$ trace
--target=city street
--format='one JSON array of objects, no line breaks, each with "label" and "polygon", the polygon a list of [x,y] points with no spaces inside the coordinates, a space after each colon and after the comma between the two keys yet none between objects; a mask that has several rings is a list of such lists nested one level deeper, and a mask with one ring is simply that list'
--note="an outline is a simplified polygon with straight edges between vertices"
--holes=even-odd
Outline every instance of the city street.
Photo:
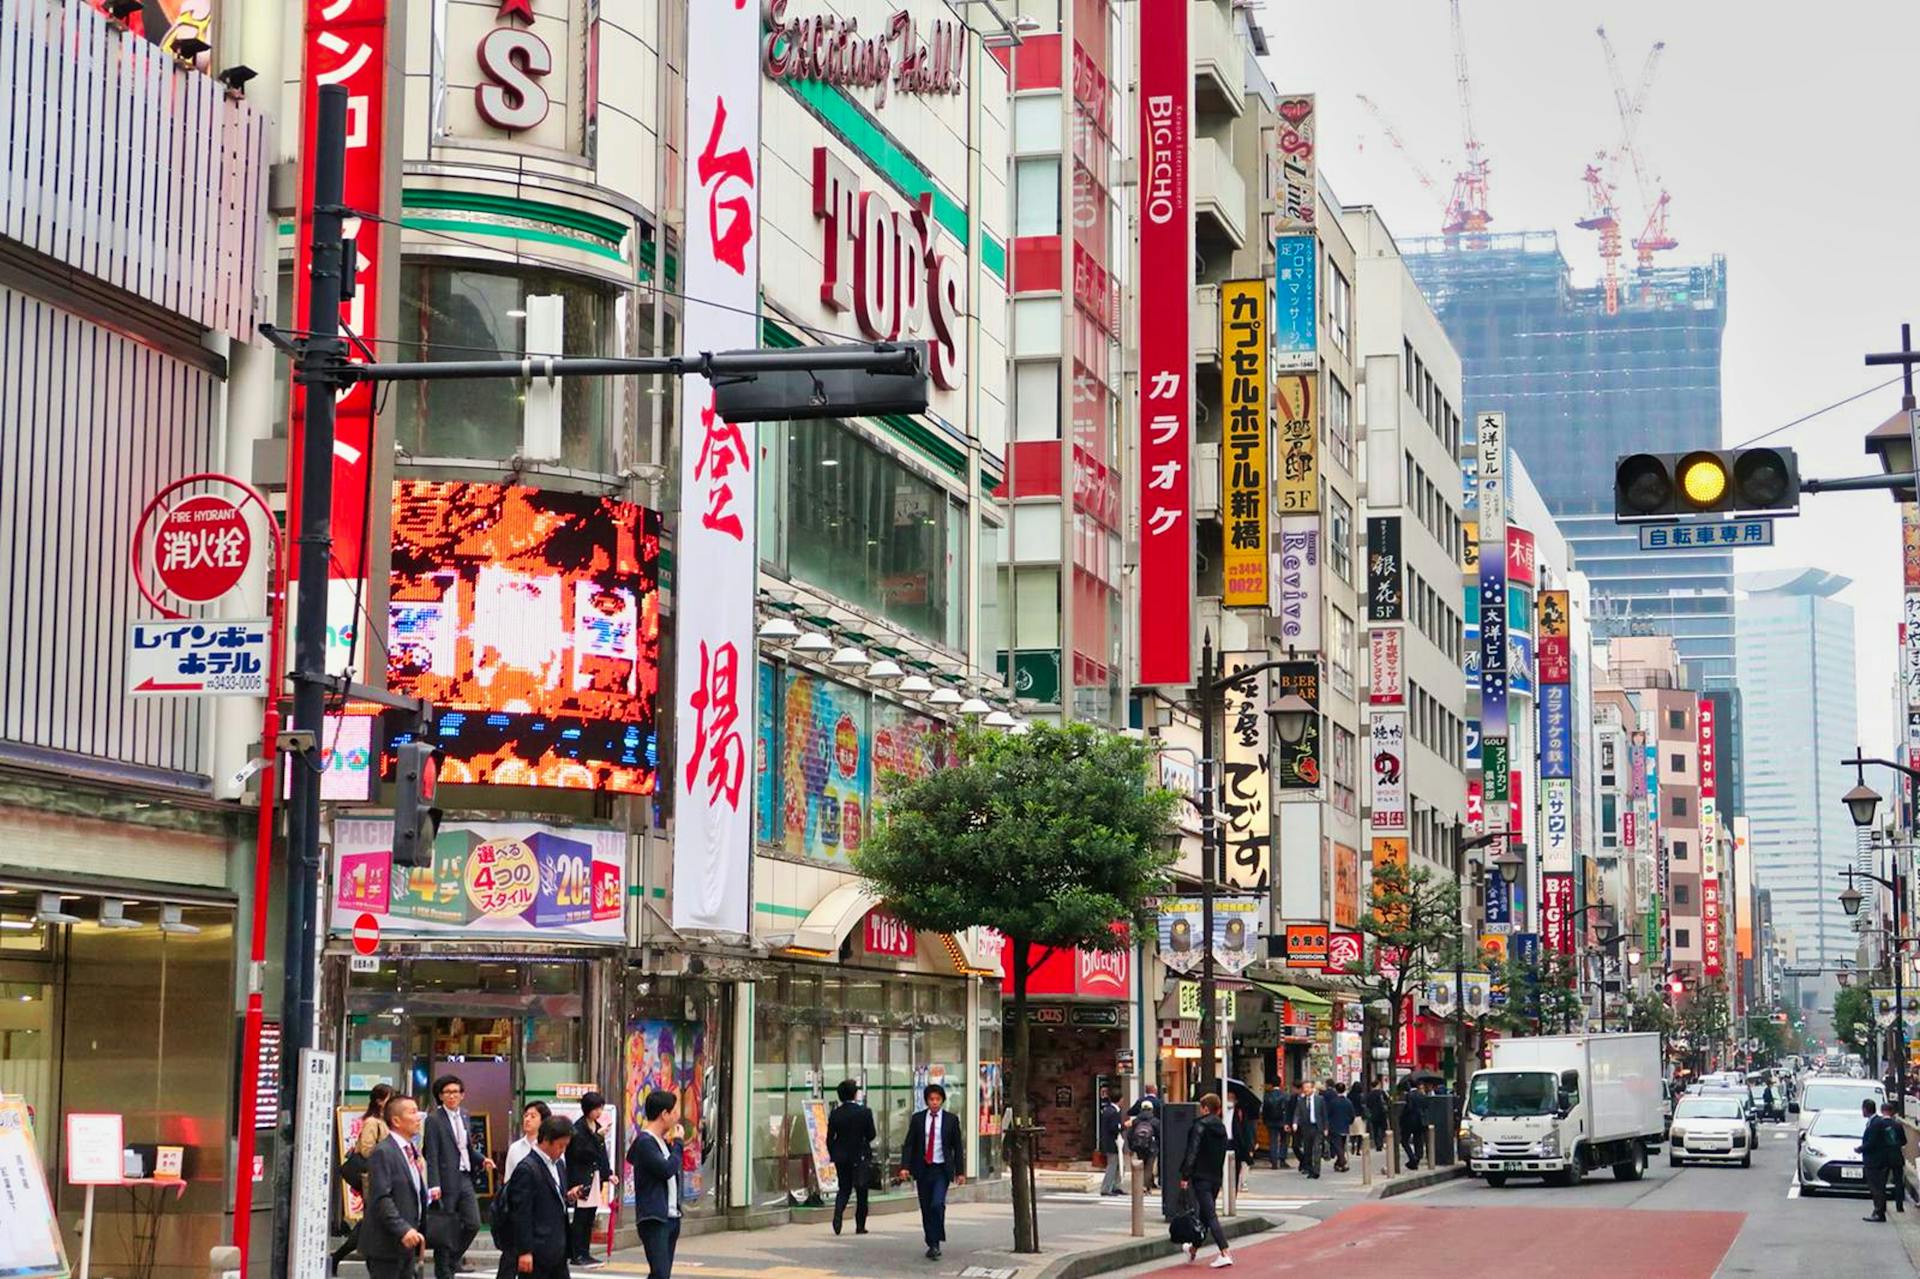
[{"label": "city street", "polygon": [[[1577,1188],[1555,1188],[1521,1180],[1497,1191],[1478,1181],[1460,1181],[1391,1200],[1346,1207],[1312,1230],[1247,1245],[1236,1252],[1236,1273],[1254,1276],[1324,1275],[1359,1267],[1383,1275],[1461,1276],[1485,1273],[1550,1274],[1556,1279],[1653,1277],[1683,1279],[1749,1275],[1863,1279],[1914,1273],[1920,1242],[1920,1213],[1893,1214],[1885,1227],[1860,1221],[1869,1209],[1865,1196],[1802,1199],[1792,1181],[1792,1128],[1768,1125],[1752,1168],[1708,1166],[1669,1167],[1663,1154],[1640,1182],[1621,1183],[1604,1173],[1590,1176]],[[1128,1275],[1185,1271],[1186,1265],[1140,1267]]]}]

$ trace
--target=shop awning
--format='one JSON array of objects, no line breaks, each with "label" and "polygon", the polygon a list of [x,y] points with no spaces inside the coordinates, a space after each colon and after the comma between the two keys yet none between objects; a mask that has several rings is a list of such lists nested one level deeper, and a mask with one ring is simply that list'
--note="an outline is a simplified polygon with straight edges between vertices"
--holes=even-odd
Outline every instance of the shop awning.
[{"label": "shop awning", "polygon": [[1332,1003],[1327,997],[1296,985],[1252,979],[1254,985],[1268,992],[1309,1009],[1331,1011]]},{"label": "shop awning", "polygon": [[836,956],[850,932],[870,910],[879,904],[879,900],[863,882],[851,882],[835,887],[813,907],[799,926],[778,948],[787,952],[821,958]]}]

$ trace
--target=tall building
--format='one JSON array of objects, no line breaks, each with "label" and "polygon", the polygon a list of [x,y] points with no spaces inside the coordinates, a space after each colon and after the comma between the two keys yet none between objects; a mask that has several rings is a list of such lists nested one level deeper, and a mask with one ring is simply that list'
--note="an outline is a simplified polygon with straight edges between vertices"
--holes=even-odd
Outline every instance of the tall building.
[{"label": "tall building", "polygon": [[1593,583],[1596,623],[1603,635],[1672,634],[1697,686],[1717,687],[1734,677],[1732,559],[1709,552],[1642,554],[1634,531],[1613,524],[1610,478],[1619,454],[1718,446],[1721,441],[1721,345],[1726,313],[1725,260],[1641,272],[1623,283],[1616,310],[1609,310],[1603,287],[1576,287],[1554,232],[1528,232],[1483,237],[1471,248],[1435,236],[1405,242],[1408,264],[1463,359],[1468,415],[1491,408],[1507,412],[1512,449],[1525,458],[1551,513],[1574,546],[1578,565]]},{"label": "tall building", "polygon": [[[1839,872],[1855,858],[1857,832],[1840,798],[1855,782],[1853,771],[1839,764],[1857,745],[1853,609],[1834,598],[1850,580],[1815,568],[1742,575],[1738,638],[1738,670],[1746,721],[1745,802],[1751,825],[1756,876],[1770,893],[1774,928],[1793,937],[1796,967],[1806,968],[1854,959],[1857,939],[1837,901]],[[1886,779],[1870,781],[1884,791]]]}]

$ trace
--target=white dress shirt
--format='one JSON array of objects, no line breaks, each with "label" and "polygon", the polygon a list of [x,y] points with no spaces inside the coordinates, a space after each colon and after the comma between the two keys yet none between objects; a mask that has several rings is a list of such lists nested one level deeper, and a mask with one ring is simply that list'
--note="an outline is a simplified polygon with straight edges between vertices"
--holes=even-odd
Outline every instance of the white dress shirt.
[{"label": "white dress shirt", "polygon": [[929,1163],[946,1163],[946,1154],[944,1142],[944,1123],[942,1118],[946,1112],[944,1108],[936,1113],[930,1107],[926,1112],[926,1122],[932,1134],[932,1156]]},{"label": "white dress shirt", "polygon": [[[678,1175],[679,1169],[675,1166],[667,1181],[667,1188],[669,1219],[681,1217]],[[652,1139],[671,1166],[673,1163],[671,1147],[657,1134],[646,1128],[645,1134]]]},{"label": "white dress shirt", "polygon": [[411,1141],[397,1133],[390,1133],[389,1140],[398,1147],[413,1179],[420,1206],[423,1211],[428,1201],[428,1191],[425,1176],[424,1159]]},{"label": "white dress shirt", "polygon": [[510,1146],[506,1156],[503,1175],[503,1184],[510,1180],[519,1162],[535,1150],[535,1144],[525,1136],[515,1140]]}]

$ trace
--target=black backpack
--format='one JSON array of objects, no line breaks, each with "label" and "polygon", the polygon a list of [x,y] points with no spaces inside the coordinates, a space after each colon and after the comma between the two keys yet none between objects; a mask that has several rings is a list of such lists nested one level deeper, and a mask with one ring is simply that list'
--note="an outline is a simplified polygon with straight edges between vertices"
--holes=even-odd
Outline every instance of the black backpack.
[{"label": "black backpack", "polygon": [[1136,1118],[1128,1130],[1127,1147],[1132,1153],[1144,1156],[1152,1153],[1156,1143],[1157,1134],[1154,1120],[1144,1113]]}]

